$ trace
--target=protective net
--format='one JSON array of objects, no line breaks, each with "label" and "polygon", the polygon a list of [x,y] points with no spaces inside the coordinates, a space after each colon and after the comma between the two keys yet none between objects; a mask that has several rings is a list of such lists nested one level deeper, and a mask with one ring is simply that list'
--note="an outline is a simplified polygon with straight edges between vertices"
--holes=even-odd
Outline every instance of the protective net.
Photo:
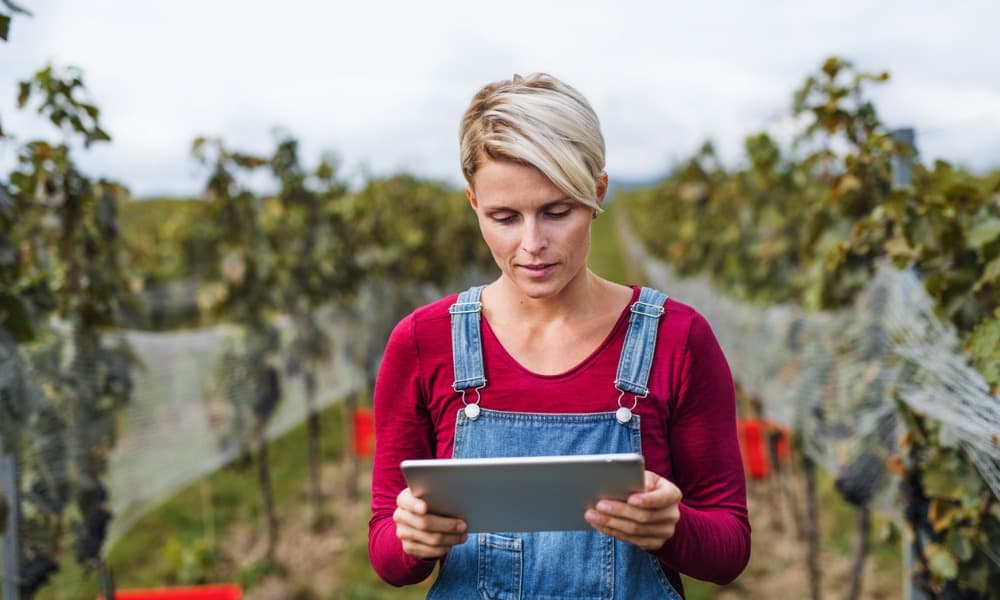
[{"label": "protective net", "polygon": [[[10,353],[0,356],[0,377],[18,405],[5,407],[17,413],[33,415],[15,442],[24,519],[20,541],[29,558],[22,561],[22,573],[34,570],[31,556],[55,557],[50,515],[62,514],[63,523],[108,533],[103,547],[108,548],[142,516],[185,486],[247,452],[252,441],[253,407],[247,399],[260,392],[254,378],[254,338],[245,327],[225,324],[206,328],[160,333],[130,331],[100,339],[101,348],[125,350],[135,357],[137,366],[121,385],[131,386],[130,402],[104,419],[82,419],[73,414],[72,395],[59,392],[77,385],[110,385],[100,364],[81,359],[79,348],[68,342],[69,328],[37,344],[23,357]],[[274,439],[305,420],[310,410],[319,410],[369,385],[389,331],[405,307],[426,300],[432,290],[403,289],[386,282],[371,281],[349,307],[323,307],[309,315],[328,344],[328,351],[309,355],[308,371],[315,383],[313,395],[307,391],[306,369],[295,346],[303,342],[295,321],[287,316],[276,318],[270,329],[277,338],[267,361],[279,378],[280,398],[267,418],[265,436]],[[76,466],[88,461],[106,461],[104,484],[80,479],[89,477]],[[79,501],[81,490],[94,490],[97,510],[90,515]],[[66,373],[66,364],[73,364],[71,379],[61,382],[54,373]],[[100,553],[98,542],[88,557]]]},{"label": "protective net", "polygon": [[[246,398],[254,393],[251,366],[252,341],[244,327],[221,325],[205,329],[166,333],[128,332],[127,340],[144,365],[136,375],[134,397],[122,416],[122,435],[109,460],[109,490],[114,518],[108,537],[111,543],[145,513],[190,482],[219,468],[248,450],[253,425]],[[266,436],[272,440],[304,421],[311,410],[320,410],[371,384],[388,333],[403,307],[426,299],[432,291],[408,289],[403,293],[388,282],[371,281],[350,307],[325,307],[316,311],[311,318],[331,347],[309,367],[315,378],[315,397],[309,399],[305,370],[296,358],[296,324],[287,316],[275,320],[279,345],[270,358],[281,378],[281,398],[267,420]]]},{"label": "protective net", "polygon": [[641,268],[649,282],[674,298],[697,308],[710,322],[743,389],[760,401],[764,415],[799,432],[807,455],[835,477],[847,482],[848,491],[871,501],[871,507],[898,517],[899,475],[887,467],[900,453],[899,437],[904,433],[897,402],[940,422],[941,443],[952,443],[966,450],[995,497],[1000,499],[1000,399],[991,393],[981,374],[969,365],[953,327],[936,317],[931,299],[915,273],[883,265],[850,307],[836,312],[808,313],[788,305],[764,307],[738,302],[716,290],[705,277],[678,278],[668,265],[649,255],[620,218],[621,237],[632,260]]}]

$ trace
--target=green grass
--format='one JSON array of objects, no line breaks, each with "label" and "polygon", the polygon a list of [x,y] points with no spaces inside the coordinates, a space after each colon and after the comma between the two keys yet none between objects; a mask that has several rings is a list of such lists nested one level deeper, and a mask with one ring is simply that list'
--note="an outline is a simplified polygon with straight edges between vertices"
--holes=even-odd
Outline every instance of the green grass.
[{"label": "green grass", "polygon": [[589,266],[596,274],[615,282],[625,284],[643,284],[639,270],[627,260],[621,248],[615,228],[615,210],[623,210],[613,204],[607,206],[607,210],[596,218],[592,223],[591,236],[591,248],[588,261]]}]

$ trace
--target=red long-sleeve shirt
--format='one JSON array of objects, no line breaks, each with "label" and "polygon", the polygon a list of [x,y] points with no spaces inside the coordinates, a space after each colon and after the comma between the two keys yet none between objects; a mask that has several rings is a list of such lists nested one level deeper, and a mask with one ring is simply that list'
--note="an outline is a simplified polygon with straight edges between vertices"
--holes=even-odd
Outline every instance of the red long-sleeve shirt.
[{"label": "red long-sleeve shirt", "polygon": [[[736,434],[734,388],[729,366],[706,320],[689,306],[668,299],[660,322],[653,366],[648,383],[650,394],[639,401],[633,412],[641,416],[641,442],[646,468],[672,481],[684,493],[675,534],[656,554],[674,588],[683,593],[678,572],[724,585],[737,577],[748,563],[750,548],[750,527],[747,513],[745,480]],[[457,300],[455,294],[412,312],[397,325],[388,341],[374,391],[376,446],[372,484],[372,515],[369,534],[369,555],[376,573],[394,586],[417,583],[430,575],[435,563],[404,554],[392,520],[396,496],[407,485],[398,466],[403,459],[452,457],[456,413],[463,404],[454,390],[449,306]],[[500,344],[486,320],[482,319],[482,340],[487,386],[482,392],[481,407],[512,412],[557,413],[613,412],[617,407],[618,392],[613,385],[628,322],[626,308],[609,335],[592,354],[575,367],[559,375],[538,375],[522,367]],[[633,288],[633,303],[640,289]]]}]

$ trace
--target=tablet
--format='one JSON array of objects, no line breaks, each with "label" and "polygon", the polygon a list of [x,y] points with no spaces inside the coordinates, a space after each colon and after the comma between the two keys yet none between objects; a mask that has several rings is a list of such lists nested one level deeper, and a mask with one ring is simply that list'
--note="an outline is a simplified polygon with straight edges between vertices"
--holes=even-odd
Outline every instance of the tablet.
[{"label": "tablet", "polygon": [[405,460],[400,466],[414,496],[425,500],[431,513],[462,518],[467,522],[469,532],[505,532],[587,530],[592,528],[583,517],[585,510],[602,498],[624,500],[632,493],[644,491],[644,460],[640,454],[602,454],[592,455],[457,459]]}]

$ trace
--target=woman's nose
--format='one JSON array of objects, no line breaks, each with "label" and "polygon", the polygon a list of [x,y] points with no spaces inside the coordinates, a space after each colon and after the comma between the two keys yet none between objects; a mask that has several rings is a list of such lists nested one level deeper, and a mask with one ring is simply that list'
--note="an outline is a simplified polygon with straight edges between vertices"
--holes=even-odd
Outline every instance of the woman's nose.
[{"label": "woman's nose", "polygon": [[535,219],[529,219],[525,221],[522,237],[522,249],[529,254],[536,255],[540,254],[547,247],[547,241],[545,233],[539,221]]}]

